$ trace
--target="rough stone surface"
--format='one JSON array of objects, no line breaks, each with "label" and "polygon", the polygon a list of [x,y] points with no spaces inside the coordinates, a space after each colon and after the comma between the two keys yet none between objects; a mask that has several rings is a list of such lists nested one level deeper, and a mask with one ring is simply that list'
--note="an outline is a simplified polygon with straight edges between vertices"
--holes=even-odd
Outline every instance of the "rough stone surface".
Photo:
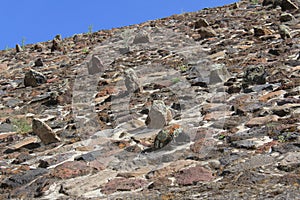
[{"label": "rough stone surface", "polygon": [[128,92],[131,93],[135,92],[139,92],[141,89],[138,77],[137,76],[137,75],[133,69],[129,69],[125,71],[125,85],[127,89]]},{"label": "rough stone surface", "polygon": [[198,165],[198,166],[187,168],[189,169],[184,169],[175,174],[176,182],[180,185],[194,185],[198,183],[196,182],[205,182],[213,180],[214,178],[211,171],[208,170]]},{"label": "rough stone surface", "polygon": [[47,145],[48,144],[58,142],[60,141],[60,139],[47,124],[39,119],[35,119],[37,118],[33,119],[32,124],[33,133],[37,135],[41,140],[43,143]]},{"label": "rough stone surface", "polygon": [[88,64],[88,73],[91,75],[93,75],[104,71],[104,67],[99,57],[95,55],[93,55],[91,59],[88,63],[87,66]]},{"label": "rough stone surface", "polygon": [[93,172],[94,168],[88,166],[85,162],[81,161],[68,161],[64,163],[55,167],[51,173],[52,176],[62,179],[68,179],[80,176],[86,175]]},{"label": "rough stone surface", "polygon": [[101,190],[101,192],[105,194],[110,194],[119,191],[128,191],[135,190],[140,188],[145,187],[148,182],[146,180],[140,179],[133,179],[119,178],[115,178],[107,183]]},{"label": "rough stone surface", "polygon": [[169,123],[170,119],[169,121],[168,113],[169,111],[164,102],[159,100],[155,100],[153,103],[149,112],[148,119],[148,125],[147,123],[148,128],[155,129],[160,129],[162,128]]},{"label": "rough stone surface", "polygon": [[41,73],[31,69],[27,72],[26,73],[24,79],[24,83],[25,87],[32,86],[30,87],[35,87],[41,84],[46,83],[47,79],[46,76],[45,76]]}]

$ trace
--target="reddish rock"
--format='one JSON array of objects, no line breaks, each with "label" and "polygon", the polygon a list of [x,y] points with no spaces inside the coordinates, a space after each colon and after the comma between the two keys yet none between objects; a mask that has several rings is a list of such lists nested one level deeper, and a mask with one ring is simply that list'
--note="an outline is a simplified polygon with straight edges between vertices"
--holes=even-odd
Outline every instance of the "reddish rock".
[{"label": "reddish rock", "polygon": [[245,125],[248,127],[261,126],[266,124],[270,122],[274,122],[278,121],[279,117],[276,115],[269,115],[262,117],[258,117],[250,119]]},{"label": "reddish rock", "polygon": [[198,182],[208,182],[214,179],[212,172],[206,169],[199,165],[197,166],[186,169],[184,169],[175,174],[176,182],[177,183],[180,185],[186,186],[187,185],[194,185]]},{"label": "reddish rock", "polygon": [[118,191],[130,191],[135,190],[139,188],[145,187],[148,183],[146,180],[134,178],[132,179],[120,178],[116,178],[110,181],[102,187],[101,192],[108,195]]},{"label": "reddish rock", "polygon": [[51,174],[52,176],[63,179],[67,179],[86,175],[94,171],[95,169],[94,167],[86,165],[88,164],[82,161],[68,161],[54,168]]},{"label": "reddish rock", "polygon": [[276,98],[274,97],[278,97],[284,94],[286,92],[282,90],[278,90],[280,91],[271,92],[264,95],[260,97],[259,96],[259,101],[266,102],[271,99]]}]

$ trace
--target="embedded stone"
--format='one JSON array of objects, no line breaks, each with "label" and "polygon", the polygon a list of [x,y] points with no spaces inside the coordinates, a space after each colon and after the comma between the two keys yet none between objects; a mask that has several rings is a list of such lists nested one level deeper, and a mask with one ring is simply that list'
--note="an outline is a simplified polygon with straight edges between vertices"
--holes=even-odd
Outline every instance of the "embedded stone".
[{"label": "embedded stone", "polygon": [[93,75],[104,71],[104,64],[103,66],[102,62],[98,56],[94,55],[93,55],[91,59],[88,63],[87,65],[88,67],[88,73],[91,75]]},{"label": "embedded stone", "polygon": [[24,83],[25,87],[31,86],[32,87],[37,87],[39,85],[47,82],[47,80],[46,76],[45,76],[41,73],[31,69],[30,71],[29,69],[29,71],[25,73]]},{"label": "embedded stone", "polygon": [[35,118],[34,120],[33,118],[32,125],[33,133],[34,133],[40,138],[43,143],[47,145],[47,144],[59,142],[60,140],[60,139],[47,124],[39,119]]},{"label": "embedded stone", "polygon": [[137,75],[133,69],[129,69],[125,71],[125,85],[127,89],[128,92],[131,93],[137,92],[141,91],[141,89],[139,81]]},{"label": "embedded stone", "polygon": [[147,124],[148,128],[155,129],[161,129],[170,122],[169,113],[170,111],[164,103],[163,101],[159,100],[155,100],[154,102],[153,100],[153,105],[152,105],[148,115]]}]

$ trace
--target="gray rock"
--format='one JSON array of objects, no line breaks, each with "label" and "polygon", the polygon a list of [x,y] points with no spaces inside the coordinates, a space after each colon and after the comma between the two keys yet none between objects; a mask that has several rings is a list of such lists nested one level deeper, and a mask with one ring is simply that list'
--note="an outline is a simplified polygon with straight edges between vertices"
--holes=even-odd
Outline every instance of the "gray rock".
[{"label": "gray rock", "polygon": [[297,168],[300,167],[300,152],[288,152],[281,161],[278,166],[279,169],[285,171],[289,172],[292,171]]},{"label": "gray rock", "polygon": [[45,76],[41,73],[31,69],[32,70],[30,70],[26,73],[25,74],[24,83],[25,87],[32,86],[30,87],[35,87],[39,85],[47,82],[47,80],[46,76]]},{"label": "gray rock", "polygon": [[148,128],[155,129],[161,129],[166,125],[168,124],[169,120],[168,112],[170,112],[162,100],[156,100],[154,101],[149,113],[148,118],[149,123],[147,124]]},{"label": "gray rock", "polygon": [[45,145],[52,143],[59,142],[60,140],[60,139],[47,124],[39,119],[35,118],[34,120],[33,118],[32,125],[33,133],[35,133],[41,140]]},{"label": "gray rock", "polygon": [[224,82],[228,79],[230,75],[225,66],[226,65],[215,65],[213,70],[210,71],[210,79],[209,84],[214,84],[222,82]]},{"label": "gray rock", "polygon": [[146,32],[142,31],[138,33],[135,37],[133,41],[133,44],[146,43],[150,42],[150,38],[148,34]]},{"label": "gray rock", "polygon": [[103,155],[103,151],[101,150],[96,150],[98,151],[94,151],[84,154],[81,155],[76,157],[74,160],[79,161],[81,160],[89,162],[95,160]]},{"label": "gray rock", "polygon": [[93,55],[91,59],[87,65],[88,67],[88,73],[91,75],[93,75],[104,71],[104,64],[103,66],[102,62],[98,56],[94,55]]},{"label": "gray rock", "polygon": [[250,66],[246,68],[245,73],[243,79],[244,82],[251,84],[265,84],[266,82],[266,72],[264,67],[262,66]]},{"label": "gray rock", "polygon": [[0,124],[0,133],[11,132],[13,132],[15,130],[12,124],[2,123],[4,124]]},{"label": "gray rock", "polygon": [[32,181],[38,177],[43,175],[47,173],[48,171],[47,169],[37,168],[39,169],[30,170],[23,173],[14,175],[6,179],[1,183],[0,188],[16,188],[26,184]]},{"label": "gray rock", "polygon": [[135,92],[139,92],[141,89],[138,78],[134,70],[133,69],[129,69],[125,71],[125,85],[127,89],[128,92],[131,93]]}]

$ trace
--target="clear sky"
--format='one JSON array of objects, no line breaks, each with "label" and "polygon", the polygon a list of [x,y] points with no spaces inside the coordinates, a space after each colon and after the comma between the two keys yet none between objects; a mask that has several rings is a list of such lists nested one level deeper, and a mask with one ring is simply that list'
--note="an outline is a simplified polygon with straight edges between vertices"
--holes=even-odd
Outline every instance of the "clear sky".
[{"label": "clear sky", "polygon": [[77,33],[88,32],[90,26],[95,31],[103,29],[107,29],[140,23],[145,21],[152,20],[186,12],[196,11],[201,9],[229,4],[238,0],[2,0],[0,4],[0,22],[1,26],[0,39],[0,49],[10,48],[14,48],[17,43],[22,44],[29,44],[51,40],[55,35],[60,34],[64,37],[69,37]]}]

